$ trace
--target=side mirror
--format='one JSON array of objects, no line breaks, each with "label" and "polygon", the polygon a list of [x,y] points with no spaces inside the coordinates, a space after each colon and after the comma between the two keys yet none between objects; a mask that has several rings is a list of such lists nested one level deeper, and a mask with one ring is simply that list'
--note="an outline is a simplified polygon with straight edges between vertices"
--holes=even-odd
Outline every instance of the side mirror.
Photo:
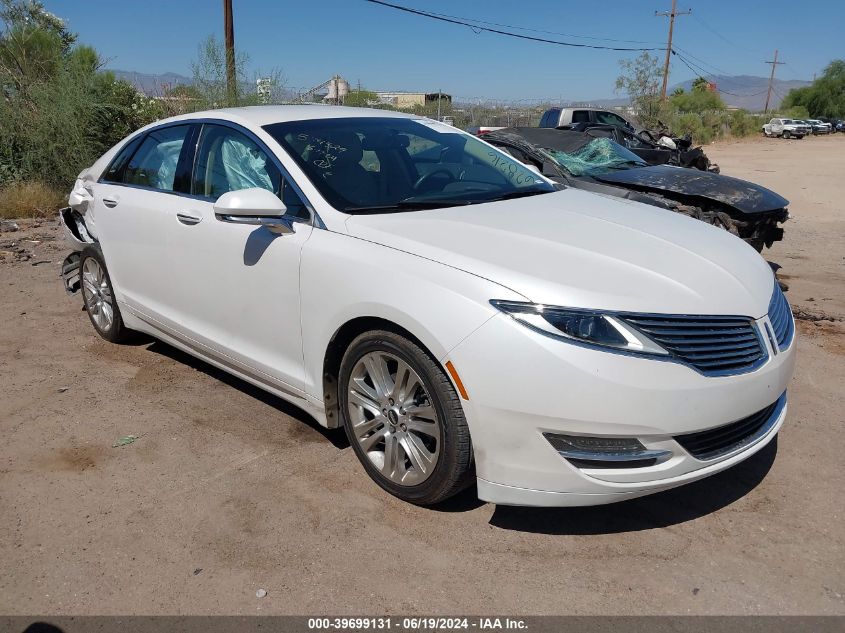
[{"label": "side mirror", "polygon": [[213,208],[217,219],[223,222],[261,226],[265,226],[274,233],[283,234],[293,232],[293,220],[283,218],[288,211],[285,205],[275,194],[265,189],[256,187],[225,193],[218,199]]}]

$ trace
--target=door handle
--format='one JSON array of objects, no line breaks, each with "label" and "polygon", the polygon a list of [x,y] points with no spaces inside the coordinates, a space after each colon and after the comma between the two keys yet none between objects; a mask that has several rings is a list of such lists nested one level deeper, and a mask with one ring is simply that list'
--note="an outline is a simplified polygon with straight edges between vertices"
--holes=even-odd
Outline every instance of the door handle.
[{"label": "door handle", "polygon": [[186,213],[180,212],[176,214],[177,219],[182,223],[186,225],[195,225],[201,222],[202,217]]},{"label": "door handle", "polygon": [[115,197],[114,198],[110,197],[109,197],[105,197],[101,200],[105,206],[109,208],[113,208],[118,205],[119,199]]}]

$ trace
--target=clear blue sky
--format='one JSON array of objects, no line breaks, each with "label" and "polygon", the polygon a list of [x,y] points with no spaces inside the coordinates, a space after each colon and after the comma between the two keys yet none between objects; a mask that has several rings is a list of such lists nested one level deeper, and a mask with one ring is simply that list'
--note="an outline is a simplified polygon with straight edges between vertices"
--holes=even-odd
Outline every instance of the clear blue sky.
[{"label": "clear blue sky", "polygon": [[[611,97],[620,59],[637,53],[576,49],[517,40],[402,13],[358,0],[234,0],[236,48],[249,54],[251,70],[282,69],[289,87],[306,88],[320,83],[336,73],[371,90],[441,90],[463,98],[525,99],[558,98],[569,100]],[[767,76],[770,66],[764,64],[777,47],[786,65],[777,67],[782,79],[810,79],[832,59],[845,56],[845,1],[820,0],[804,5],[778,0],[679,0],[678,10],[691,8],[694,14],[676,19],[675,44],[714,74]],[[47,9],[68,20],[70,28],[108,59],[108,67],[152,73],[175,72],[188,75],[200,41],[212,33],[222,37],[222,0],[144,0],[136,3],[119,0],[44,0]],[[654,10],[668,10],[671,0],[606,0],[599,2],[560,0],[391,0],[396,4],[452,15],[565,34],[522,33],[575,42],[629,46],[665,46],[668,18],[654,17]],[[674,60],[670,84],[692,78],[694,73]],[[584,37],[645,41],[650,44],[609,43]],[[742,92],[741,87],[723,84],[719,88]]]}]

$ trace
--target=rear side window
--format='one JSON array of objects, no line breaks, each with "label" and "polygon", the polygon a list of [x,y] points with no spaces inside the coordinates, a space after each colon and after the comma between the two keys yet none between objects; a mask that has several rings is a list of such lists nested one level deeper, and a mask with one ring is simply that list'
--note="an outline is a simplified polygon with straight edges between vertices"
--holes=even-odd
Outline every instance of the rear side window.
[{"label": "rear side window", "polygon": [[164,191],[174,191],[174,181],[181,151],[190,126],[186,125],[180,125],[154,130],[147,134],[127,165],[123,179],[124,183],[148,187]]},{"label": "rear side window", "polygon": [[574,110],[572,116],[572,123],[586,123],[590,122],[590,116],[589,111],[583,110]]},{"label": "rear side window", "polygon": [[123,182],[124,173],[131,157],[142,141],[144,135],[140,135],[125,145],[118,153],[104,173],[102,177],[102,181],[118,183]]}]

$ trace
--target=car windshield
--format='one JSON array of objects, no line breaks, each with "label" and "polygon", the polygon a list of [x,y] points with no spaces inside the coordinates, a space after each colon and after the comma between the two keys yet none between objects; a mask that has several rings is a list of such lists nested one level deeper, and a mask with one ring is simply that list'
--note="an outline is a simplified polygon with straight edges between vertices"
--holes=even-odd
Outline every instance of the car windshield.
[{"label": "car windshield", "polygon": [[637,168],[648,165],[641,158],[623,146],[608,138],[595,138],[576,150],[569,152],[558,150],[546,149],[545,152],[557,163],[575,176],[589,176],[602,174],[613,170]]},{"label": "car windshield", "polygon": [[352,117],[296,121],[268,125],[263,128],[283,146],[326,200],[338,210],[349,213],[377,213],[465,205],[552,192],[556,189],[536,173],[510,157],[473,137],[445,124],[431,120],[393,117]]}]

